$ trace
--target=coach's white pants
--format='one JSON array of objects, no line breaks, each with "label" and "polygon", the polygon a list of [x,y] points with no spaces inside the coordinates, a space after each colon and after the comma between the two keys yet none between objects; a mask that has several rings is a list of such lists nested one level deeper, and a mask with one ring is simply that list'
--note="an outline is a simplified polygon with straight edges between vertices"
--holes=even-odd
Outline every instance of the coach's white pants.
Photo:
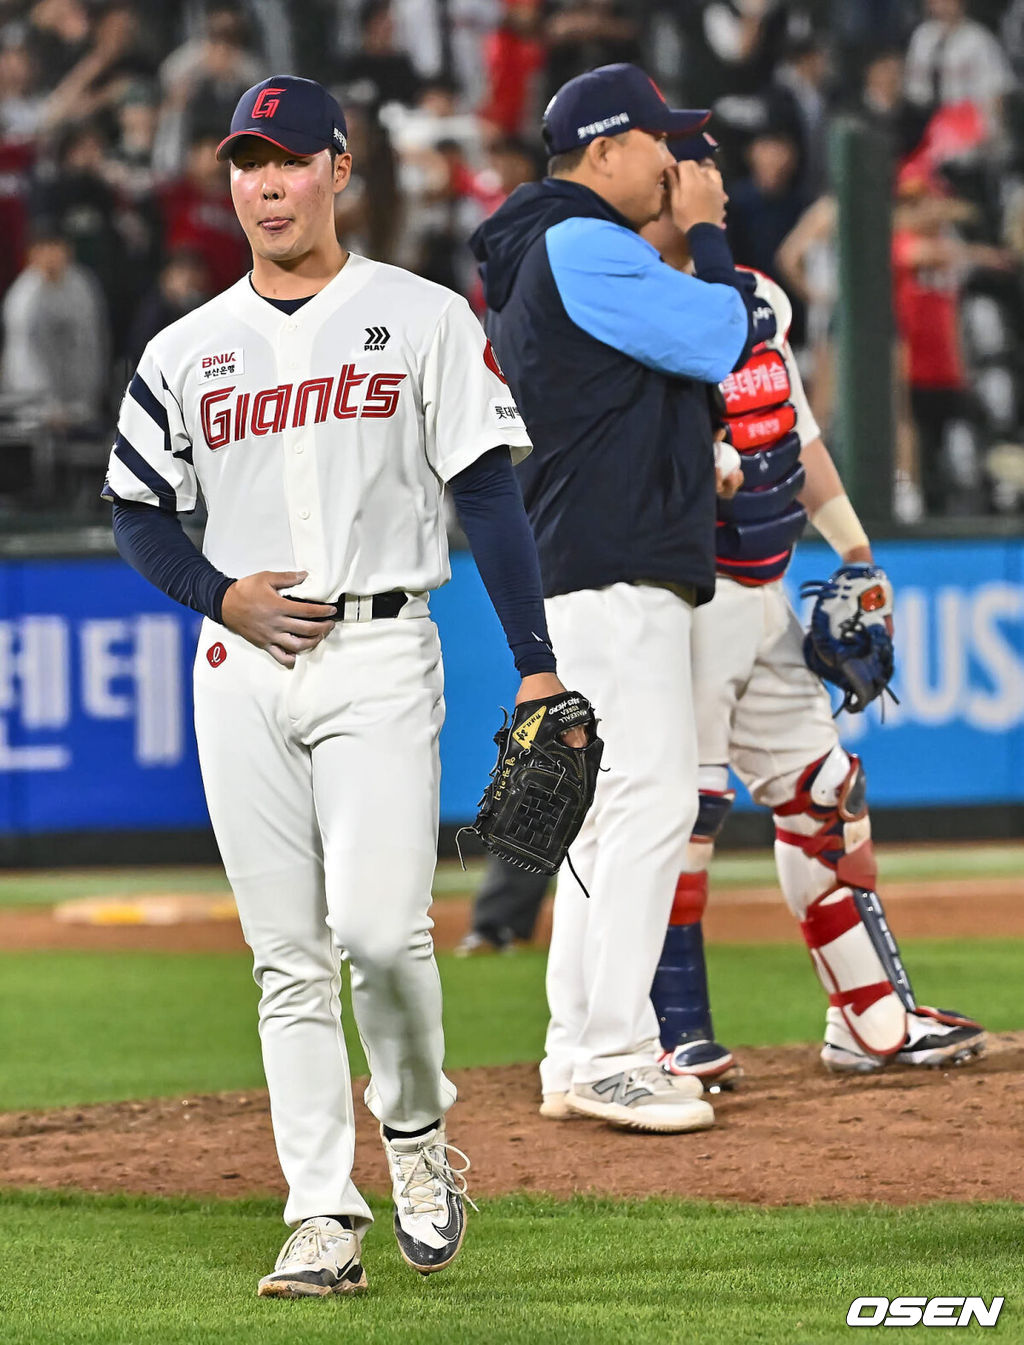
[{"label": "coach's white pants", "polygon": [[[289,1191],[284,1219],[293,1225],[314,1214],[350,1215],[359,1229],[370,1221],[369,1210],[353,1184],[354,1120],[349,1069],[340,1022],[340,960],[349,960],[355,1020],[372,1072],[364,1100],[377,1118],[398,1129],[416,1130],[443,1114],[455,1099],[455,1088],[442,1074],[441,996],[428,915],[436,853],[439,789],[438,737],[444,717],[443,676],[437,632],[431,619],[422,617],[337,625],[330,636],[289,670],[222,627],[204,621],[195,666],[196,731],[208,806],[261,991],[259,1024],[277,1150]],[[207,657],[220,644],[225,657]]]},{"label": "coach's white pants", "polygon": [[692,608],[684,600],[662,587],[621,584],[598,590],[585,590],[547,600],[546,611],[562,682],[593,700],[606,748],[593,806],[570,855],[591,896],[588,900],[565,864],[558,879],[547,974],[550,1021],[541,1073],[543,1092],[562,1091],[652,1061],[659,1051],[658,1023],[649,997],[677,881],[697,809],[697,759],[690,676]]}]

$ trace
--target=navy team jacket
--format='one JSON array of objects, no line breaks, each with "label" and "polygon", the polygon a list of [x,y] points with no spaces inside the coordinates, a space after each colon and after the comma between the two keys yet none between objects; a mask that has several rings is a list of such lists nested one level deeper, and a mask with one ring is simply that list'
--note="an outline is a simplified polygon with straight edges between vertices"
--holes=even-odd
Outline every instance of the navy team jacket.
[{"label": "navy team jacket", "polygon": [[489,338],[533,440],[534,450],[518,470],[525,503],[539,548],[545,596],[642,580],[695,586],[699,603],[713,597],[715,569],[715,479],[708,389],[745,359],[753,344],[774,334],[774,316],[756,300],[750,279],[735,271],[723,230],[698,224],[688,235],[697,278],[677,272],[600,196],[580,184],[552,178],[519,187],[470,240],[483,276]]}]

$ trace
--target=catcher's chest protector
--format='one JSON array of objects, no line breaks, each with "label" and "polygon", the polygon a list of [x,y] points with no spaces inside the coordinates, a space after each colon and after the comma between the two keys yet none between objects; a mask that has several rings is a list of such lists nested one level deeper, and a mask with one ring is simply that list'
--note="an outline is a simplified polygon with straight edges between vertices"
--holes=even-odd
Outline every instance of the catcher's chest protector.
[{"label": "catcher's chest protector", "polygon": [[[719,500],[716,539],[717,567],[719,572],[746,584],[761,584],[776,580],[785,572],[792,548],[803,532],[807,515],[796,498],[804,483],[805,473],[799,459],[801,447],[789,368],[782,352],[769,344],[757,346],[743,366],[729,375],[716,389],[717,410],[728,439],[740,454],[744,483],[732,500]],[[759,298],[766,278],[760,277]]]}]

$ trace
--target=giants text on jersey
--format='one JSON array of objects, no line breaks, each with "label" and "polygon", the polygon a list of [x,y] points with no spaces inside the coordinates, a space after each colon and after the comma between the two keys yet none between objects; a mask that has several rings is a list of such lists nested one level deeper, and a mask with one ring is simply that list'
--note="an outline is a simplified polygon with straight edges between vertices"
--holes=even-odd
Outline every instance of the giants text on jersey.
[{"label": "giants text on jersey", "polygon": [[[449,579],[449,571],[440,497],[445,483],[491,448],[509,444],[515,461],[529,452],[529,439],[507,386],[488,353],[483,331],[462,297],[407,272],[352,255],[332,282],[289,316],[256,294],[248,278],[158,334],[146,350],[123,401],[107,480],[111,497],[188,513],[202,491],[209,515],[203,551],[226,575],[239,576],[266,570],[306,570],[308,575],[295,595],[326,600],[340,594],[431,590]],[[388,342],[367,342],[367,331],[387,329]]]}]

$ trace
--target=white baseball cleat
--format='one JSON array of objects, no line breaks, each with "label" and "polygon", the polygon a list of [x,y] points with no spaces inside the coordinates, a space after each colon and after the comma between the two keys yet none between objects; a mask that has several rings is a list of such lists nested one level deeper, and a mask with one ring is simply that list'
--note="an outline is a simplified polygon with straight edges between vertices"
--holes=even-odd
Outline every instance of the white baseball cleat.
[{"label": "white baseball cleat", "polygon": [[[381,1135],[390,1170],[395,1208],[394,1229],[401,1254],[408,1264],[425,1275],[441,1270],[451,1263],[461,1247],[465,1229],[464,1198],[469,1160],[461,1150],[447,1144],[444,1121],[422,1136],[389,1139],[381,1126]],[[462,1167],[452,1168],[448,1154],[455,1155],[464,1162]]]},{"label": "white baseball cleat", "polygon": [[360,1240],[357,1234],[331,1217],[312,1217],[305,1220],[285,1242],[277,1259],[274,1270],[259,1281],[258,1296],[291,1298],[365,1292],[367,1281],[361,1262]]},{"label": "white baseball cleat", "polygon": [[891,1056],[880,1056],[865,1052],[853,1038],[838,1009],[828,1008],[825,1038],[820,1057],[828,1071],[839,1073],[866,1073],[879,1071],[891,1065],[918,1067],[937,1067],[963,1064],[983,1054],[986,1046],[985,1032],[980,1024],[955,1012],[919,1006],[916,1010],[907,1013],[907,1034],[903,1046]]},{"label": "white baseball cleat", "polygon": [[574,1084],[565,1097],[566,1105],[574,1111],[603,1120],[619,1128],[662,1133],[680,1133],[709,1129],[714,1123],[714,1111],[710,1104],[702,1100],[703,1086],[699,1080],[691,1076],[674,1077],[667,1074],[658,1063],[652,1063],[600,1079],[586,1085]]}]

